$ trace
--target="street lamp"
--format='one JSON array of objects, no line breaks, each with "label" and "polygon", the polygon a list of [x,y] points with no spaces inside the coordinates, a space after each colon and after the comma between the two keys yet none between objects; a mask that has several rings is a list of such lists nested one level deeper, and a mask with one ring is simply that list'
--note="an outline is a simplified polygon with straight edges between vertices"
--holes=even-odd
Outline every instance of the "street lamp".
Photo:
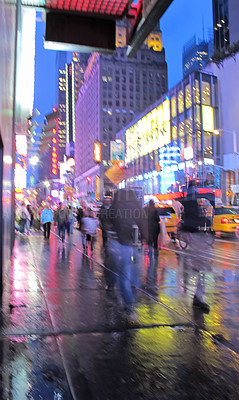
[{"label": "street lamp", "polygon": [[[233,145],[234,163],[234,168],[235,180],[235,184],[238,184],[238,174],[237,169],[238,171],[237,164],[237,157],[238,153],[237,138],[236,131],[234,130],[221,129],[218,129],[213,131],[213,133],[217,136],[221,134],[223,135],[225,133],[229,133],[233,135]],[[224,162],[223,163],[224,165]]]},{"label": "street lamp", "polygon": [[38,156],[34,155],[36,156],[31,157],[29,161],[32,166],[36,166],[40,160]]}]

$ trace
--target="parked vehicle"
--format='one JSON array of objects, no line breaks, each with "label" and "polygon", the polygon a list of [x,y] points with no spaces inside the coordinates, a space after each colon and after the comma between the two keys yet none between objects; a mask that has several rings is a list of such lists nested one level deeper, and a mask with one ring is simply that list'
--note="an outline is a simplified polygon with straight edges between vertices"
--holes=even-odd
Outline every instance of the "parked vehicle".
[{"label": "parked vehicle", "polygon": [[239,220],[239,212],[232,207],[224,206],[216,206],[215,209],[214,221],[213,226],[216,233],[227,234],[234,234],[237,236],[238,232]]}]

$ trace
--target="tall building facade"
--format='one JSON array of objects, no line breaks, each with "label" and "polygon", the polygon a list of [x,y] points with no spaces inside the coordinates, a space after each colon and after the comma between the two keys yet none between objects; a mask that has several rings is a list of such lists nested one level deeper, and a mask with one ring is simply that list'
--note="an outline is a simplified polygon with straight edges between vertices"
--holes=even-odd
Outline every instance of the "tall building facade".
[{"label": "tall building facade", "polygon": [[185,77],[191,73],[205,66],[209,59],[213,53],[213,41],[212,39],[208,41],[202,40],[197,40],[196,35],[194,35],[185,45],[183,48],[183,77]]},{"label": "tall building facade", "polygon": [[118,139],[122,140],[125,144],[126,179],[121,182],[119,186],[124,187],[128,185],[143,188],[144,195],[154,195],[160,199],[172,199],[178,196],[177,192],[181,192],[183,187],[192,178],[197,178],[205,185],[212,188],[218,196],[223,185],[221,159],[219,148],[220,137],[213,134],[214,130],[218,125],[218,83],[215,75],[201,71],[195,71],[180,82],[146,110],[133,120],[130,124],[117,134]]},{"label": "tall building facade", "polygon": [[58,81],[58,105],[60,114],[59,127],[59,160],[63,161],[65,155],[70,156],[74,156],[75,130],[75,106],[79,93],[81,87],[84,81],[84,72],[88,62],[89,54],[80,54],[75,52],[71,54],[72,60],[69,64],[65,57],[65,63],[61,63],[59,70]]},{"label": "tall building facade", "polygon": [[[126,27],[122,24],[116,27],[116,50],[113,55],[106,55],[93,53],[89,61],[85,74],[85,82],[81,88],[76,106],[76,148],[75,157],[76,165],[75,169],[76,175],[75,184],[79,192],[94,192],[95,180],[100,176],[101,185],[105,187],[109,184],[103,172],[111,166],[110,155],[110,142],[115,140],[117,132],[125,126],[141,112],[167,91],[167,65],[165,59],[165,54],[162,44],[162,35],[160,30],[153,32],[147,39],[144,45],[137,53],[135,58],[129,59],[126,55]],[[100,165],[94,164],[93,153],[94,140],[101,142],[102,160]],[[91,177],[90,181],[85,178]]]},{"label": "tall building facade", "polygon": [[213,14],[214,36],[214,48],[216,51],[220,51],[228,49],[228,47],[239,41],[239,26],[238,22],[239,18],[239,4],[238,0],[213,0]]}]

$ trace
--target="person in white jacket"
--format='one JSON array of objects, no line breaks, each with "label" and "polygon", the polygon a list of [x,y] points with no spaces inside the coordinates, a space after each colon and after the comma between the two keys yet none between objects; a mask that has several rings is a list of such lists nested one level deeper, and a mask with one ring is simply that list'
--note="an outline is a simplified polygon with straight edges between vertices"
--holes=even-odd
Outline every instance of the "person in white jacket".
[{"label": "person in white jacket", "polygon": [[93,211],[89,207],[87,210],[87,216],[83,217],[82,220],[82,230],[85,235],[85,239],[83,243],[83,248],[85,251],[89,242],[90,242],[91,246],[91,252],[93,252],[96,235],[96,230],[99,224],[99,223],[98,219],[96,219]]},{"label": "person in white jacket", "polygon": [[17,215],[19,219],[19,224],[20,230],[19,228],[20,233],[24,233],[27,220],[29,220],[30,222],[31,217],[29,212],[28,211],[24,202],[23,201],[17,211]]}]

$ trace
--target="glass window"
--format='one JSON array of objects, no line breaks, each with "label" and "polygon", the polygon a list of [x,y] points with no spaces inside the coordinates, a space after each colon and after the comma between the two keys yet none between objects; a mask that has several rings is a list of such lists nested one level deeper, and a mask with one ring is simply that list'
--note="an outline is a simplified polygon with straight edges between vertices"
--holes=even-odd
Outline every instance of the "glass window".
[{"label": "glass window", "polygon": [[172,128],[172,140],[177,141],[177,125],[173,125]]},{"label": "glass window", "polygon": [[190,88],[190,84],[188,84],[185,88],[185,103],[186,109],[190,108],[192,104],[191,93]]},{"label": "glass window", "polygon": [[205,105],[211,105],[211,90],[210,83],[206,82],[203,81],[202,84],[202,103]]},{"label": "glass window", "polygon": [[181,113],[184,111],[184,100],[183,91],[181,90],[178,94],[178,112]]},{"label": "glass window", "polygon": [[210,158],[211,158],[213,154],[212,149],[212,134],[209,132],[205,131],[204,134],[204,156]]},{"label": "glass window", "polygon": [[194,103],[200,104],[200,93],[199,86],[199,82],[196,78],[195,83],[193,88],[194,94]]},{"label": "glass window", "polygon": [[235,209],[227,207],[215,207],[215,215],[223,215],[228,214],[226,215],[230,214],[237,215],[237,211]]}]

